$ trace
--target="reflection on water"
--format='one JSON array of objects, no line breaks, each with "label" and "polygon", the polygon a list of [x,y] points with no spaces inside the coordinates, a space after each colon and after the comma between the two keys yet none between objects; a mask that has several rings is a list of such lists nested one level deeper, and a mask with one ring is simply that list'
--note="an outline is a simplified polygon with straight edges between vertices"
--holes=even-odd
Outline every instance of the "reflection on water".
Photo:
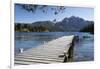
[{"label": "reflection on water", "polygon": [[74,61],[89,61],[94,59],[94,36],[88,33],[84,33],[74,32],[40,32],[42,33],[38,32],[29,32],[31,33],[27,32],[28,33],[22,32],[16,32],[15,35],[15,55],[19,53],[19,48],[24,48],[24,50],[26,50],[30,48],[36,47],[44,43],[45,42],[47,42],[60,37],[63,36],[70,35],[74,35],[79,36],[79,41],[75,43],[74,52]]},{"label": "reflection on water", "polygon": [[74,51],[74,61],[87,61],[94,60],[94,42],[93,37],[89,38],[83,38],[82,40],[75,44]]}]

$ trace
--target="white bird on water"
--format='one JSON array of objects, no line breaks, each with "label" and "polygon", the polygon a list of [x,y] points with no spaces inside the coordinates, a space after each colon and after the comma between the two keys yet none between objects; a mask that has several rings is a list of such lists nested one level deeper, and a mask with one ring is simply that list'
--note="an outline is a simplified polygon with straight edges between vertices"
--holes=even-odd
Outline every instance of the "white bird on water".
[{"label": "white bird on water", "polygon": [[24,49],[22,48],[20,48],[20,53],[23,53]]}]

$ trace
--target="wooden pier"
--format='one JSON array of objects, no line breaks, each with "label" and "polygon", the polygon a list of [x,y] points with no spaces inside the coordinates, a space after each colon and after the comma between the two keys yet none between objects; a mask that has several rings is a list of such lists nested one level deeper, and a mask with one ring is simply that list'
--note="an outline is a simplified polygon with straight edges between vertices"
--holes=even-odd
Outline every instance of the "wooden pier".
[{"label": "wooden pier", "polygon": [[57,39],[55,39],[46,43],[45,43],[42,45],[35,48],[32,48],[22,52],[23,53],[19,53],[19,54],[15,56],[14,60],[14,64],[17,65],[23,65],[38,64],[43,64],[58,63],[71,62],[73,59],[73,54],[74,40],[74,35],[70,35],[72,36],[64,36]]}]

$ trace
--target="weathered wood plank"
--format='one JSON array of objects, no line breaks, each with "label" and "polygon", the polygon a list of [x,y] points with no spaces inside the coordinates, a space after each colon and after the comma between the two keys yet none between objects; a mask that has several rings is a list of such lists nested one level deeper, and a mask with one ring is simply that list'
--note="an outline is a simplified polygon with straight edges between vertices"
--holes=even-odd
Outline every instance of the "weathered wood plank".
[{"label": "weathered wood plank", "polygon": [[51,59],[47,58],[47,59],[36,57],[17,57],[14,59],[21,59],[21,58],[25,59],[34,60],[38,60],[49,61],[62,62],[62,61],[63,60],[59,59],[49,58]]},{"label": "weathered wood plank", "polygon": [[73,43],[74,35],[70,35],[72,36],[64,36],[57,39],[53,40],[49,42],[39,46],[35,48],[32,48],[28,50],[23,52],[24,53],[21,53],[16,56],[15,57],[15,64],[32,64],[37,63],[35,64],[40,63],[46,64],[51,63],[59,63],[63,62],[61,63],[68,61],[67,59],[70,58],[74,57],[72,56],[73,52],[72,54],[73,47]]}]

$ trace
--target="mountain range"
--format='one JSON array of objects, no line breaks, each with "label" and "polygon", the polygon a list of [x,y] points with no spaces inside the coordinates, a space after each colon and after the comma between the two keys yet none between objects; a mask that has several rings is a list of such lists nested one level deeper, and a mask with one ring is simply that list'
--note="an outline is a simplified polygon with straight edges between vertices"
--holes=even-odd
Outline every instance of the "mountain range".
[{"label": "mountain range", "polygon": [[[69,17],[65,17],[64,19],[60,21],[55,23],[51,21],[40,21],[34,22],[31,24],[29,25],[32,27],[37,27],[42,26],[47,28],[45,29],[48,29],[50,31],[79,31],[85,27],[95,22],[91,21],[84,20],[83,18],[82,18],[74,16],[70,16],[72,17],[67,18]],[[29,24],[28,22],[27,24]],[[16,24],[17,24],[17,23],[16,22]],[[22,23],[21,22],[21,24],[22,24]]]}]

